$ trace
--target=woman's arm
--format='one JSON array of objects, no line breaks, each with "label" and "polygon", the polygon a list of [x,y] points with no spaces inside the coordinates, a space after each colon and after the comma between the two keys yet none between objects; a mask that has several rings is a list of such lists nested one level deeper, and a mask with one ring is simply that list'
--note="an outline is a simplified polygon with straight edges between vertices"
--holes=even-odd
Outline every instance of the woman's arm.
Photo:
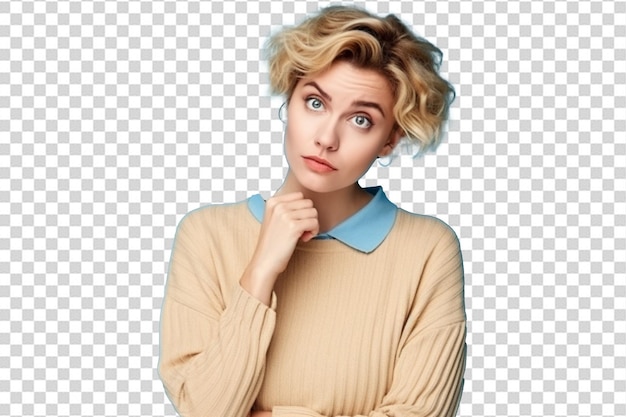
[{"label": "woman's arm", "polygon": [[241,286],[249,293],[267,305],[269,305],[274,285],[279,274],[285,270],[299,240],[308,241],[314,237],[319,231],[317,212],[310,199],[305,199],[302,193],[296,192],[273,197],[266,202],[265,213],[254,254],[240,281]]},{"label": "woman's arm", "polygon": [[200,217],[202,213],[193,213],[185,217],[178,229],[170,263],[167,289],[162,313],[160,375],[170,399],[182,416],[246,416],[259,392],[265,371],[266,353],[274,331],[275,321],[273,286],[278,276],[286,267],[299,239],[310,240],[318,231],[317,213],[310,200],[304,199],[301,193],[291,193],[268,200],[256,248],[239,283],[229,296],[225,296],[223,287],[230,278],[220,280],[214,267],[212,256],[216,252],[206,235],[217,232]]},{"label": "woman's arm", "polygon": [[218,279],[211,256],[213,252],[206,234],[213,232],[207,226],[202,213],[192,213],[184,218],[178,228],[171,259],[161,321],[161,348],[159,366],[159,373],[169,398],[182,416],[188,417],[203,416],[224,416],[243,417],[248,414],[257,395],[264,375],[266,352],[273,334],[275,321],[275,312],[238,286],[226,294]]}]

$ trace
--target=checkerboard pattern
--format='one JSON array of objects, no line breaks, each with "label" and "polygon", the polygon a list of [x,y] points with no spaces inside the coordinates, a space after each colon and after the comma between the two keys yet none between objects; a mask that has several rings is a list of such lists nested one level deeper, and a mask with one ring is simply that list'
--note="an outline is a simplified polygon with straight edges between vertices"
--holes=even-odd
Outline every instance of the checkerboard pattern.
[{"label": "checkerboard pattern", "polygon": [[[262,48],[267,36],[330,3],[308,1],[0,1],[0,416],[175,416],[155,370],[159,351],[159,319],[169,256],[177,223],[186,212],[204,204],[239,201],[258,191],[267,196],[280,185],[285,171],[282,149],[283,126],[277,116],[282,99],[270,96]],[[626,2],[606,0],[578,1],[390,1],[354,2],[379,14],[394,13],[445,52],[442,71],[458,90],[444,144],[437,151],[420,158],[400,154],[389,167],[376,166],[363,178],[363,185],[383,184],[391,200],[408,210],[440,216],[458,232],[464,253],[469,351],[460,416],[626,416]]]}]

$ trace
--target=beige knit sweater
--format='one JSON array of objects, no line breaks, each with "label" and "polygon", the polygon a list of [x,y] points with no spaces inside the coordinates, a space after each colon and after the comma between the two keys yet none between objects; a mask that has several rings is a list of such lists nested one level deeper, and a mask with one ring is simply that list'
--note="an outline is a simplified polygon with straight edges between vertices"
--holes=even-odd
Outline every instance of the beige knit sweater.
[{"label": "beige knit sweater", "polygon": [[445,224],[431,217],[415,215],[399,209],[394,227],[381,245],[371,254],[361,253],[335,240],[316,240],[298,245],[287,269],[278,279],[270,309],[242,289],[239,280],[254,250],[260,225],[243,203],[205,207],[188,214],[179,225],[172,255],[162,316],[161,351],[159,372],[169,397],[182,416],[244,417],[252,410],[272,410],[274,416],[371,416],[454,416],[459,403],[465,366],[465,320],[462,261],[457,237]]}]

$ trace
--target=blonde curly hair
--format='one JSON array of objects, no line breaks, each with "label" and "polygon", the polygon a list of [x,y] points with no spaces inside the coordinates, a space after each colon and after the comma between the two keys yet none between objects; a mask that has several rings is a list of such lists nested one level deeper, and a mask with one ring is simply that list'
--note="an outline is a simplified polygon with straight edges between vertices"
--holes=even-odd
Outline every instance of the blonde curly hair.
[{"label": "blonde curly hair", "polygon": [[408,140],[417,145],[420,153],[435,148],[441,142],[442,128],[448,117],[449,107],[455,96],[454,87],[438,74],[442,58],[442,51],[426,40],[416,35],[393,14],[381,18],[357,7],[332,6],[321,10],[318,14],[293,27],[285,28],[271,37],[266,46],[269,64],[270,87],[274,93],[290,98],[299,80],[328,70],[337,60],[345,60],[360,68],[376,70],[388,80],[393,90],[395,102],[393,112],[396,123]]}]

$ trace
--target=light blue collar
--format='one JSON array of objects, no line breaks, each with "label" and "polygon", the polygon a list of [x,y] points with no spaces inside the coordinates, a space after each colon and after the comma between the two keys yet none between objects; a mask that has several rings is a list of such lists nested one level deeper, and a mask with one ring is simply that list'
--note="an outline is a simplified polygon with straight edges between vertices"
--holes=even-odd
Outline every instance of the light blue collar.
[{"label": "light blue collar", "polygon": [[[357,212],[327,232],[316,236],[316,239],[336,239],[349,246],[364,253],[369,253],[376,249],[384,240],[392,228],[397,214],[397,206],[389,201],[381,186],[364,188],[368,192],[374,196],[369,203]],[[265,202],[259,193],[250,197],[247,202],[249,210],[260,223],[264,219]]]}]

